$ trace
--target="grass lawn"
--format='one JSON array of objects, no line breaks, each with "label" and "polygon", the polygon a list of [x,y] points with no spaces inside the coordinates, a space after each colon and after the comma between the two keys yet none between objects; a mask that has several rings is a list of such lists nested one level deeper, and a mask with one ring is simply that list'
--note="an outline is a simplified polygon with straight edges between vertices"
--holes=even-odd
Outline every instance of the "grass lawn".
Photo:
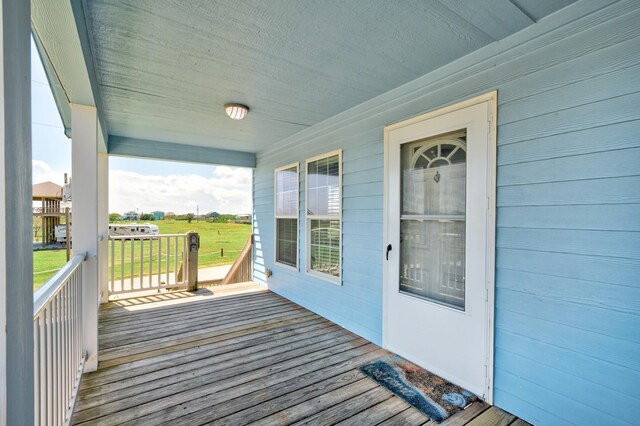
[{"label": "grass lawn", "polygon": [[[200,234],[200,249],[198,259],[199,267],[205,267],[233,263],[240,253],[251,233],[251,226],[247,224],[195,222],[179,221],[172,220],[168,221],[155,221],[151,223],[158,225],[161,234],[182,234],[192,230]],[[54,275],[56,271],[66,263],[65,250],[34,251],[34,291]],[[139,243],[134,246],[134,269],[137,273],[140,269]],[[120,277],[120,255],[116,247],[115,271],[116,277]],[[130,244],[125,251],[125,271],[130,271]],[[146,261],[144,263],[145,271],[149,271],[148,242],[145,246]],[[157,265],[157,248],[151,261],[153,265]],[[170,265],[173,270],[174,261],[170,257]],[[221,257],[221,249],[224,249],[224,257]],[[167,254],[163,248],[163,258]],[[125,277],[131,275],[125,272]]]},{"label": "grass lawn", "polygon": [[66,262],[66,249],[60,250],[44,250],[34,251],[33,255],[34,283],[34,291],[36,290],[52,277]]}]

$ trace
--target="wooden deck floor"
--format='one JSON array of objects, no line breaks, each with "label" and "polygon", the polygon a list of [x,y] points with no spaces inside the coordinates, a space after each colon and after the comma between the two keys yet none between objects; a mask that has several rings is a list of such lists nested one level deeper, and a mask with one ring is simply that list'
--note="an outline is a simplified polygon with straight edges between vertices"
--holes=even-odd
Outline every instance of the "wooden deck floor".
[{"label": "wooden deck floor", "polygon": [[[309,311],[253,284],[241,284],[200,290],[196,293],[174,293],[110,303],[101,307],[99,329],[100,342],[99,371],[84,375],[72,419],[74,424],[188,425],[201,424],[261,424],[421,425],[428,423],[429,419],[363,375],[357,367],[384,355],[382,349]],[[476,403],[441,424],[446,425],[527,425],[522,421],[499,409],[482,403]]]}]

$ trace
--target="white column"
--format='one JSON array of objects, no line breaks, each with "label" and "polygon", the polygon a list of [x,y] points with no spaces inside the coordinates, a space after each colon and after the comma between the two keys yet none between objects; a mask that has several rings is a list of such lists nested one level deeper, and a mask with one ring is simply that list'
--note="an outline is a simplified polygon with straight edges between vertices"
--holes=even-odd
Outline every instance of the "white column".
[{"label": "white column", "polygon": [[90,106],[71,104],[72,122],[72,201],[73,205],[72,228],[73,253],[87,252],[87,260],[83,266],[83,308],[84,316],[83,323],[85,348],[88,356],[85,366],[85,371],[93,371],[97,370],[99,285],[98,276],[98,217],[99,213],[98,196],[99,189],[98,182],[99,169],[98,164],[98,121],[96,107]]},{"label": "white column", "polygon": [[33,354],[33,277],[31,224],[31,127],[30,54],[30,2],[0,0],[0,425],[33,424],[34,419]]},{"label": "white column", "polygon": [[[98,233],[99,237],[98,254],[98,269],[99,295],[100,303],[104,303],[108,302],[108,252],[109,247],[108,234],[109,211],[108,206],[108,154],[100,151],[98,154]],[[99,131],[99,138],[102,138],[102,133]]]},{"label": "white column", "polygon": [[[6,218],[5,187],[6,183],[5,172],[5,117],[4,108],[6,102],[4,92],[4,79],[3,16],[4,0],[0,6],[0,218]],[[7,384],[6,369],[6,327],[6,304],[3,302],[0,306],[0,425],[6,425],[6,397],[8,388]],[[6,287],[7,277],[5,272],[7,263],[6,254],[6,244],[0,243],[0,272],[3,271],[0,275],[0,301],[7,301]],[[2,242],[6,241],[6,224],[4,220],[0,224],[0,242]]]}]

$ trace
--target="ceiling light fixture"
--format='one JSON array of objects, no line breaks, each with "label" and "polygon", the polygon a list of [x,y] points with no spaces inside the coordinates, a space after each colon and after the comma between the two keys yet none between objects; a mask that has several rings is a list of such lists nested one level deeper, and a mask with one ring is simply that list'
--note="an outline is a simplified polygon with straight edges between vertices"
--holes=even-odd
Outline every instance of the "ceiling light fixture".
[{"label": "ceiling light fixture", "polygon": [[246,105],[235,103],[229,103],[224,105],[225,112],[231,119],[238,120],[242,120],[248,113],[249,109]]}]

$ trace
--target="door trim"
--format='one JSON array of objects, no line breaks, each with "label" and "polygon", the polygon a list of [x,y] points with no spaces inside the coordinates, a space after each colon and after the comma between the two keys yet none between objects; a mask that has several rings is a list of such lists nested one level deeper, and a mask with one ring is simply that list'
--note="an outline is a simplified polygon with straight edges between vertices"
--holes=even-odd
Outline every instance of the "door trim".
[{"label": "door trim", "polygon": [[487,367],[485,393],[485,402],[493,404],[494,339],[495,277],[496,181],[497,90],[482,95],[389,125],[384,127],[384,172],[383,249],[382,253],[383,271],[383,305],[382,328],[382,346],[388,348],[388,285],[387,281],[388,273],[388,262],[385,255],[387,245],[390,240],[388,227],[389,205],[388,207],[389,187],[389,135],[390,131],[404,127],[471,106],[487,102],[489,114],[487,118],[489,122],[487,180],[487,208],[485,269],[486,273],[485,292],[486,296],[485,300],[486,318],[485,328],[487,337],[485,354]]}]

